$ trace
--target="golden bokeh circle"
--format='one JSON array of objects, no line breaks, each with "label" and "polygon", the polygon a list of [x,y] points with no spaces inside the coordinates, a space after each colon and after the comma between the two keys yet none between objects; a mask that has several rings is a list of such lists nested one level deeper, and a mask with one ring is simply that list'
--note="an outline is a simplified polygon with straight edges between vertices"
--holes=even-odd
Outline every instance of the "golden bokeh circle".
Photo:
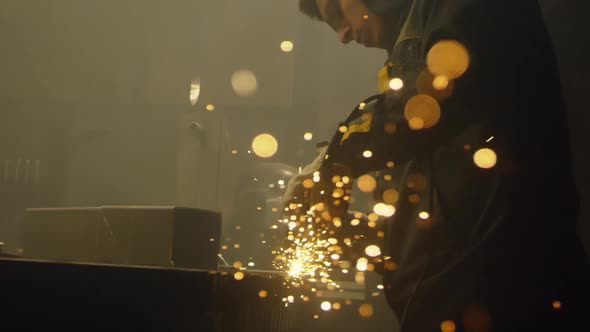
[{"label": "golden bokeh circle", "polygon": [[378,221],[379,217],[376,213],[373,212],[373,213],[368,214],[367,216],[369,221],[376,222]]},{"label": "golden bokeh circle", "polygon": [[337,227],[337,228],[342,226],[342,223],[340,218],[335,217],[332,221],[334,226]]},{"label": "golden bokeh circle", "polygon": [[433,86],[435,90],[443,90],[447,88],[449,84],[449,80],[446,76],[442,75],[439,75],[435,77],[432,83]]},{"label": "golden bokeh circle", "polygon": [[384,202],[388,204],[394,204],[398,201],[399,197],[399,192],[396,190],[392,188],[385,190],[382,195],[383,199]]},{"label": "golden bokeh circle", "polygon": [[412,194],[408,196],[408,201],[411,203],[415,204],[419,202],[420,200],[420,199],[419,195],[416,194]]},{"label": "golden bokeh circle", "polygon": [[[440,80],[435,83],[436,77],[434,76],[426,69],[419,74],[416,83],[416,87],[419,94],[424,94],[428,95],[432,97],[439,102],[444,100],[448,98],[452,93],[454,89],[454,84],[452,80],[447,79],[447,84],[445,88],[440,90],[435,88],[435,84],[439,88],[441,83]],[[437,77],[444,77],[442,74]]]},{"label": "golden bokeh circle", "polygon": [[376,257],[380,255],[381,255],[381,249],[376,245],[370,245],[365,248],[365,254],[370,257]]},{"label": "golden bokeh circle", "polygon": [[373,176],[369,175],[370,174],[366,174],[361,176],[357,179],[356,183],[359,189],[363,192],[367,192],[367,193],[371,192],[375,190],[377,184],[376,181]]},{"label": "golden bokeh circle", "polygon": [[335,198],[340,198],[344,196],[344,190],[341,188],[335,188],[332,194],[332,197]]},{"label": "golden bokeh circle", "polygon": [[389,88],[395,91],[400,90],[404,85],[403,81],[399,78],[394,78],[389,81]]},{"label": "golden bokeh circle", "polygon": [[358,311],[359,309],[359,314],[364,318],[369,318],[373,316],[374,312],[373,306],[372,305],[368,303],[363,303],[365,304],[360,305]]},{"label": "golden bokeh circle", "polygon": [[273,156],[277,152],[278,148],[278,143],[276,139],[272,135],[267,133],[257,135],[252,142],[252,149],[256,155],[262,158],[268,158]]},{"label": "golden bokeh circle", "polygon": [[459,77],[468,69],[470,62],[469,54],[466,48],[462,44],[455,40],[441,40],[434,45],[429,51],[427,55],[427,66],[430,72],[435,76],[442,75],[450,79],[455,79]]},{"label": "golden bokeh circle", "polygon": [[257,80],[255,74],[249,70],[244,69],[242,70],[238,70],[233,73],[231,77],[231,84],[233,89],[236,94],[240,96],[245,97],[251,96],[255,94],[258,86]]},{"label": "golden bokeh circle", "polygon": [[389,204],[386,204],[381,202],[376,204],[375,204],[373,208],[374,213],[380,216],[389,217],[390,217],[395,214],[396,210],[394,206]]},{"label": "golden bokeh circle", "polygon": [[419,130],[424,128],[424,120],[418,117],[414,117],[410,119],[409,118],[408,123],[410,129],[415,130]]},{"label": "golden bokeh circle", "polygon": [[280,47],[283,52],[288,52],[292,51],[294,46],[292,42],[287,40],[281,42]]},{"label": "golden bokeh circle", "polygon": [[302,184],[304,188],[309,189],[313,187],[314,185],[314,183],[312,179],[305,179]]},{"label": "golden bokeh circle", "polygon": [[454,322],[450,320],[446,320],[442,322],[440,328],[442,332],[455,332],[456,326]]},{"label": "golden bokeh circle", "polygon": [[487,148],[483,148],[476,151],[473,156],[473,160],[476,165],[481,168],[485,169],[489,169],[495,166],[497,162],[497,156],[495,152],[491,149]]},{"label": "golden bokeh circle", "polygon": [[[410,123],[410,127],[414,129],[431,128],[439,121],[441,113],[440,107],[437,101],[431,96],[424,94],[419,94],[414,96],[408,100],[404,108],[404,116]],[[418,118],[422,123],[418,126]]]}]

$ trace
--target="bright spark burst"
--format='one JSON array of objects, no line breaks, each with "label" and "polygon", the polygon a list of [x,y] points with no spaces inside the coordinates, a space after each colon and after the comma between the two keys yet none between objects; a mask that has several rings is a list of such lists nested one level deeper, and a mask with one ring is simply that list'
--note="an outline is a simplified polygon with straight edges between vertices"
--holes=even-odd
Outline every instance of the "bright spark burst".
[{"label": "bright spark burst", "polygon": [[277,257],[275,261],[275,267],[286,272],[295,282],[301,282],[306,280],[313,279],[318,276],[320,271],[324,269],[324,262],[328,256],[322,254],[325,252],[323,246],[320,245],[316,238],[312,236],[307,241],[303,242],[300,236],[296,238],[293,236],[290,246],[284,249],[280,249],[281,253]]},{"label": "bright spark burst", "polygon": [[[272,252],[276,255],[273,264],[275,268],[286,273],[284,285],[289,289],[299,288],[296,292],[309,293],[301,295],[304,302],[315,296],[319,297],[324,288],[331,290],[339,289],[340,285],[332,279],[347,274],[354,277],[355,282],[360,285],[365,283],[364,271],[373,271],[376,263],[380,261],[381,250],[377,243],[365,242],[374,240],[367,234],[361,234],[366,227],[361,224],[370,226],[372,234],[379,229],[377,223],[379,216],[376,212],[366,216],[361,213],[355,213],[351,221],[349,217],[330,215],[330,201],[319,201],[307,211],[302,211],[302,204],[293,203],[284,209],[286,213],[277,221],[285,231],[286,241],[284,247]],[[325,179],[334,186],[319,192],[323,195],[334,203],[349,196],[353,182],[349,176],[335,175]],[[371,175],[360,176],[356,183],[362,191],[370,192],[375,189],[376,181]],[[388,204],[382,204],[388,211],[380,211],[383,216],[391,216],[395,211],[393,204],[397,198],[388,200]],[[355,257],[354,260],[348,257],[350,249],[362,244],[360,253],[367,257]],[[313,179],[303,186],[307,189],[314,188],[320,180],[320,173],[313,173]],[[344,228],[353,227],[361,233],[340,239]],[[360,312],[363,317],[369,317],[373,314],[372,307],[364,306]],[[295,302],[295,298],[284,297],[283,301],[285,307]],[[340,303],[328,309],[338,310]],[[315,285],[322,290],[316,291]]]},{"label": "bright spark burst", "polygon": [[[287,238],[289,244],[284,248],[280,249],[273,263],[275,268],[286,272],[292,285],[296,287],[306,282],[314,282],[320,279],[322,283],[332,283],[329,272],[332,264],[330,259],[341,253],[333,251],[330,243],[326,237],[326,232],[317,231],[291,233]],[[303,218],[300,224],[301,228],[305,229],[310,225],[314,224],[313,212],[311,211],[306,214],[311,217],[307,218]]]}]

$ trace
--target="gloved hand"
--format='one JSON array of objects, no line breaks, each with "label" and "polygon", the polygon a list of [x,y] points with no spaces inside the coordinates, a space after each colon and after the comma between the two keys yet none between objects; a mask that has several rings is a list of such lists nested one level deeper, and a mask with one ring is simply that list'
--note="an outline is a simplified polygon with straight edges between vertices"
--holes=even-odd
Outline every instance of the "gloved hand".
[{"label": "gloved hand", "polygon": [[300,209],[305,209],[303,212],[307,211],[310,206],[310,191],[314,187],[309,187],[310,181],[305,182],[309,188],[304,188],[304,181],[309,179],[314,186],[319,186],[317,183],[313,182],[314,173],[318,174],[328,148],[328,146],[324,146],[319,149],[319,153],[313,161],[302,169],[301,173],[294,176],[289,180],[280,205],[284,208],[294,207],[293,204],[297,205],[301,204]]}]

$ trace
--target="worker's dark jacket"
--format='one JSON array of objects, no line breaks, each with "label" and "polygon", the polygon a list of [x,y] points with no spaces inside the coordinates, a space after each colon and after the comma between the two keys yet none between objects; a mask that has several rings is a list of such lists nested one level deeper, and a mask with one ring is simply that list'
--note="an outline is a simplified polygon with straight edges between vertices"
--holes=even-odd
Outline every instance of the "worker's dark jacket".
[{"label": "worker's dark jacket", "polygon": [[[363,128],[358,124],[370,125],[370,131],[358,129],[345,138],[341,133],[334,137],[326,164],[341,163],[352,167],[355,176],[378,170],[381,177],[378,194],[391,187],[399,191],[396,214],[386,221],[386,247],[382,253],[396,263],[396,269],[384,271],[385,291],[389,302],[403,325],[402,331],[440,331],[441,321],[452,320],[460,331],[463,324],[492,325],[495,331],[508,331],[536,321],[558,322],[565,311],[552,308],[557,300],[566,308],[572,301],[569,287],[579,275],[574,270],[582,256],[575,230],[578,201],[571,174],[567,123],[554,56],[537,1],[529,0],[415,0],[389,59],[389,78],[400,78],[405,85],[398,91],[387,91],[355,114],[370,113],[373,117],[357,118],[348,122],[349,128]],[[469,55],[469,68],[441,91],[423,85],[427,55],[432,46],[443,40],[454,40],[465,47]],[[440,118],[432,127],[429,119],[419,119],[409,127],[408,114],[404,114],[406,102],[418,94],[430,95],[440,108]],[[484,148],[489,148],[480,153],[491,168],[480,168],[474,160],[474,154]],[[383,174],[394,174],[390,183],[383,179]],[[373,151],[372,158],[362,156],[365,150]],[[395,165],[392,169],[386,166],[391,160]]]}]

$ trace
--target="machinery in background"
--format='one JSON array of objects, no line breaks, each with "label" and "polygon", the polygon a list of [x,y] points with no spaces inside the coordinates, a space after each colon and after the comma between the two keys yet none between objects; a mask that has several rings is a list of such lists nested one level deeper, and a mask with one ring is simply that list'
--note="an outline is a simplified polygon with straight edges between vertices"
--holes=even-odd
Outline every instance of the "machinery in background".
[{"label": "machinery in background", "polygon": [[192,268],[217,270],[217,256],[219,249],[221,226],[221,214],[212,211],[178,207],[130,206],[102,206],[82,208],[31,208],[26,210],[23,220],[23,258],[65,262],[105,263],[110,264]]}]

